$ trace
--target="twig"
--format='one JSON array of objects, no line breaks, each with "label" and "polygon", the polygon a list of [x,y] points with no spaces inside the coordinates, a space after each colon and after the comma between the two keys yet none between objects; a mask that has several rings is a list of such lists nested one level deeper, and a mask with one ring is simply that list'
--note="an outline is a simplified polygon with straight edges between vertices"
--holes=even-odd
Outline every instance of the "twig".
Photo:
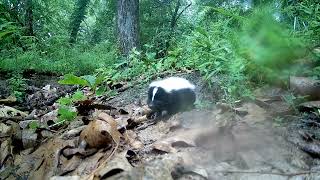
[{"label": "twig", "polygon": [[256,174],[269,174],[273,175],[288,176],[290,177],[295,176],[307,174],[320,173],[316,171],[306,171],[291,173],[282,173],[272,172],[256,171],[234,170],[222,170],[220,171],[214,171],[212,172],[223,173],[239,173]]},{"label": "twig", "polygon": [[63,120],[58,122],[54,124],[53,124],[48,127],[49,129],[53,127],[57,126],[66,122],[66,120]]},{"label": "twig", "polygon": [[176,21],[177,21],[184,11],[192,5],[192,3],[191,3],[187,5],[178,15],[176,19]]}]

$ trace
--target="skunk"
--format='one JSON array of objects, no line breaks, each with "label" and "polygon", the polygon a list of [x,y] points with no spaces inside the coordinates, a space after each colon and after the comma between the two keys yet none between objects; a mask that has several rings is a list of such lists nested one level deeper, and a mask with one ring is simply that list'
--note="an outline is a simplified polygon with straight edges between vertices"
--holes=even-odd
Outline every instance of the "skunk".
[{"label": "skunk", "polygon": [[195,91],[195,86],[187,80],[183,78],[175,77],[171,77],[158,81],[152,82],[149,86],[147,103],[151,110],[156,113],[156,116],[164,114],[171,115],[177,113],[177,112],[186,110],[190,107],[192,107],[196,99]]}]

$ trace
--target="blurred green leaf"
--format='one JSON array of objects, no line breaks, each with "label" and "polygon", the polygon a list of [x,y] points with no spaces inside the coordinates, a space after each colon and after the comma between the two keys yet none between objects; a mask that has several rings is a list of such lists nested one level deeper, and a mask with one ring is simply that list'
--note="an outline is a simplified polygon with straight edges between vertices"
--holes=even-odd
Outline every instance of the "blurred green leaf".
[{"label": "blurred green leaf", "polygon": [[90,86],[89,82],[86,80],[80,77],[76,76],[72,74],[66,74],[62,80],[58,81],[59,84],[70,85],[77,85],[86,86]]},{"label": "blurred green leaf", "polygon": [[96,77],[92,75],[87,75],[80,77],[84,79],[89,83],[90,87],[93,87],[96,81]]},{"label": "blurred green leaf", "polygon": [[30,125],[28,125],[30,129],[35,130],[39,127],[39,123],[35,121],[33,121],[28,124]]},{"label": "blurred green leaf", "polygon": [[58,100],[57,102],[62,105],[71,105],[73,103],[71,98],[65,97],[63,97],[59,99]]},{"label": "blurred green leaf", "polygon": [[98,96],[99,96],[103,95],[106,91],[106,87],[105,86],[101,86],[97,89],[96,94]]},{"label": "blurred green leaf", "polygon": [[72,101],[82,101],[87,99],[87,98],[83,93],[82,91],[76,91],[72,96]]},{"label": "blurred green leaf", "polygon": [[70,108],[66,107],[60,107],[58,111],[58,117],[60,120],[64,120],[71,121],[75,119],[77,115],[77,112],[71,110]]}]

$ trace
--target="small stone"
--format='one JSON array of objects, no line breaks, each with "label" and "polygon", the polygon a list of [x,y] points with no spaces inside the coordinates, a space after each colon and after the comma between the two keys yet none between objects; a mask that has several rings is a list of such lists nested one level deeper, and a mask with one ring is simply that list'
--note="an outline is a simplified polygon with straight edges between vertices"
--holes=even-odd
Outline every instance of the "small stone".
[{"label": "small stone", "polygon": [[31,130],[27,129],[26,129],[22,131],[22,138],[23,146],[25,149],[33,147],[35,147],[36,143],[37,145],[37,141],[38,135],[36,133]]}]

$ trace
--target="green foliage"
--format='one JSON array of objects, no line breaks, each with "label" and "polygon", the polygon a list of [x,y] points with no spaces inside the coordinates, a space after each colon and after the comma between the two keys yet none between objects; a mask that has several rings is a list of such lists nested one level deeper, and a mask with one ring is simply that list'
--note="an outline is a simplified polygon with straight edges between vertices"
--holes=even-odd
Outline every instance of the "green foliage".
[{"label": "green foliage", "polygon": [[25,89],[27,84],[26,83],[26,79],[24,79],[22,74],[18,73],[13,73],[9,79],[7,80],[9,89],[12,95],[14,95],[17,99],[17,100],[21,102],[23,99],[25,93]]},{"label": "green foliage", "polygon": [[[59,106],[58,113],[59,123],[63,123],[67,121],[71,121],[75,119],[77,116],[77,112],[75,107],[75,103],[89,99],[89,97],[85,95],[80,91],[76,91],[72,96],[63,97],[57,100],[58,104],[59,102]],[[70,85],[78,85],[82,87],[89,87],[92,92],[93,90],[93,95],[101,95],[103,94],[105,89],[102,87],[98,87],[104,80],[104,76],[100,74],[96,75],[97,76],[91,75],[87,75],[79,77],[72,74],[66,74],[63,79],[58,82],[59,84]]]},{"label": "green foliage", "polygon": [[71,121],[75,119],[77,115],[77,112],[75,107],[74,106],[75,103],[77,102],[86,100],[87,98],[81,91],[77,91],[70,97],[63,97],[57,100],[58,104],[59,102],[58,116],[59,122]]},{"label": "green foliage", "polygon": [[29,128],[35,131],[38,127],[39,129],[39,123],[35,121],[33,121],[28,124]]},{"label": "green foliage", "polygon": [[66,74],[62,80],[58,81],[59,84],[68,85],[76,85],[85,86],[89,86],[89,82],[85,79],[74,75],[72,74]]},{"label": "green foliage", "polygon": [[297,106],[303,102],[305,101],[305,97],[301,96],[296,96],[293,94],[287,94],[289,95],[285,95],[282,97],[285,102],[293,109],[297,112],[298,112]]},{"label": "green foliage", "polygon": [[59,123],[60,122],[67,121],[71,121],[75,119],[77,115],[77,112],[71,108],[67,106],[61,106],[63,107],[59,107],[58,114]]},{"label": "green foliage", "polygon": [[52,38],[48,46],[45,50],[39,50],[36,48],[28,51],[24,51],[19,48],[14,48],[10,51],[3,51],[0,54],[0,69],[7,71],[14,71],[21,72],[31,70],[42,73],[48,73],[61,74],[74,73],[80,75],[93,73],[96,69],[100,67],[107,66],[114,63],[117,57],[115,48],[108,42],[102,43],[89,49],[91,50],[84,50],[85,47],[76,47],[70,48],[67,44],[67,39],[60,38],[60,40]]},{"label": "green foliage", "polygon": [[294,72],[282,72],[288,69],[295,63],[295,60],[305,56],[306,50],[303,39],[294,37],[290,35],[290,31],[273,18],[273,14],[272,8],[265,6],[256,9],[253,13],[242,22],[240,31],[236,31],[233,40],[237,51],[243,58],[247,59],[248,65],[247,73],[256,80],[271,81],[278,79],[285,78]]},{"label": "green foliage", "polygon": [[95,75],[97,76],[91,75],[86,75],[79,77],[72,74],[66,74],[62,80],[58,81],[59,84],[68,85],[79,85],[83,87],[88,86],[93,91],[94,95],[96,91],[99,90],[99,93],[102,93],[103,88],[99,88],[98,90],[98,86],[104,81],[105,77],[105,76],[101,74]]},{"label": "green foliage", "polygon": [[[67,1],[49,1],[33,0],[33,17],[35,37],[25,36],[24,28],[25,10],[23,1],[10,0],[0,1],[0,70],[10,72],[33,71],[43,73],[66,74],[65,79],[59,82],[66,84],[75,84],[82,87],[86,86],[90,88],[94,95],[111,94],[116,93],[105,86],[98,86],[103,83],[115,84],[121,81],[137,81],[144,83],[164,72],[169,73],[177,71],[194,70],[199,71],[206,82],[211,86],[215,77],[219,77],[227,101],[233,101],[244,96],[252,97],[250,90],[252,86],[262,83],[270,83],[296,73],[299,69],[300,74],[320,77],[320,53],[315,47],[320,45],[320,24],[319,4],[316,0],[296,1],[273,1],[266,5],[266,1],[240,1],[234,2],[221,0],[217,1],[196,1],[189,7],[189,1],[182,0],[164,1],[156,1],[144,0],[140,1],[140,43],[142,48],[138,50],[133,49],[129,58],[123,58],[118,56],[115,24],[116,20],[116,1],[91,0]],[[74,116],[73,105],[81,95],[75,95],[58,101],[64,108],[60,113],[63,118],[70,119]],[[17,78],[13,78],[11,83],[12,91],[17,96],[23,97],[23,83]],[[73,26],[81,18],[76,43],[70,46],[70,22]],[[308,71],[302,70],[299,64],[301,58],[313,61],[315,67]],[[86,13],[71,14],[81,4],[87,7]],[[251,3],[250,7],[244,7],[242,3]],[[312,49],[314,53],[309,53],[306,49]],[[179,15],[179,19],[174,19],[175,15]],[[86,75],[95,73],[99,75]],[[276,19],[275,14],[279,15]]]},{"label": "green foliage", "polygon": [[315,45],[319,45],[320,41],[320,5],[318,1],[316,0],[305,0],[303,1],[295,1],[287,2],[288,6],[284,6],[285,21],[289,22],[289,24],[293,25],[292,29],[294,29],[298,35],[302,36],[307,39],[308,39]]}]

